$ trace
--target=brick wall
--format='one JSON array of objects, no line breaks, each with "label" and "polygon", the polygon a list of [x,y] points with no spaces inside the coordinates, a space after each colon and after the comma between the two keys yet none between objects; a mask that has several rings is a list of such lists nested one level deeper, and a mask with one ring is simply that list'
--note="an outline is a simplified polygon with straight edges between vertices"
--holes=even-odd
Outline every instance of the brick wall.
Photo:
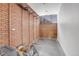
[{"label": "brick wall", "polygon": [[39,18],[38,17],[34,17],[34,41],[37,42],[39,38]]},{"label": "brick wall", "polygon": [[22,17],[21,19],[22,15],[22,10],[18,5],[14,4],[10,4],[10,12],[9,10],[10,14],[10,20],[9,18],[10,22],[10,45],[14,47],[15,45],[15,47],[21,44],[22,44],[22,34],[21,36],[22,30],[22,24],[21,26],[22,22],[21,24],[22,20]]},{"label": "brick wall", "polygon": [[34,18],[34,40],[35,42],[37,38],[36,34],[37,36],[37,30],[36,27],[37,29],[36,24],[37,24],[36,21],[37,20],[35,16]]},{"label": "brick wall", "polygon": [[36,24],[36,31],[37,35],[36,33],[37,42],[40,36],[39,33],[40,35],[39,29],[40,29],[39,25],[40,27],[40,19],[41,18],[37,17]]},{"label": "brick wall", "polygon": [[25,10],[16,4],[7,4],[3,3],[2,5],[0,2],[0,45],[10,45],[11,47],[15,47],[21,44],[23,44],[27,46],[33,45],[32,44],[34,40],[34,39],[38,38],[38,36],[39,32],[38,34],[39,30],[38,31],[39,27],[39,25],[38,27],[39,23],[39,20],[38,19],[34,19],[34,15],[28,11],[26,10]]},{"label": "brick wall", "polygon": [[9,9],[8,4],[0,4],[0,45],[8,45],[9,41],[8,43],[9,39],[8,41],[9,38],[8,34],[9,36],[8,30],[9,26],[8,28],[8,7]]},{"label": "brick wall", "polygon": [[30,24],[29,22],[30,26],[30,45],[32,45],[34,37],[33,30],[34,32],[34,23],[33,22],[34,18],[32,14],[30,14],[30,20],[29,18]]},{"label": "brick wall", "polygon": [[28,11],[24,10],[22,10],[23,14],[22,12],[22,33],[23,31],[22,38],[23,36],[22,40],[23,38],[23,44],[26,44],[24,45],[29,46],[29,40],[30,42],[29,38],[30,40],[29,36],[30,38],[29,34],[29,30],[30,32],[29,27],[29,18],[30,16]]}]

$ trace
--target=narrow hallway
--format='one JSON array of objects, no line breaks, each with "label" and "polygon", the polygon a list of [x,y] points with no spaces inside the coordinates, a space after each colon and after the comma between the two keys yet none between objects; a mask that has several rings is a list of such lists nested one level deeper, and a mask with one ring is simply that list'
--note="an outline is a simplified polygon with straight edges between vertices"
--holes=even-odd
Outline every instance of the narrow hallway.
[{"label": "narrow hallway", "polygon": [[79,4],[71,3],[66,4],[64,3],[0,3],[0,56],[79,56],[79,45],[78,47],[79,43],[79,32],[78,34],[79,30]]}]

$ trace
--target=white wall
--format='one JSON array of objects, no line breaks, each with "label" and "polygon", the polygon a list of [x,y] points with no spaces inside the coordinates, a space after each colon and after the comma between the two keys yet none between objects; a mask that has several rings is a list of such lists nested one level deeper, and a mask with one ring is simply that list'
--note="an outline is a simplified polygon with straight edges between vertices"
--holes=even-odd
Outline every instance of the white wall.
[{"label": "white wall", "polygon": [[79,55],[79,4],[73,4],[75,3],[71,4],[72,3],[68,4],[64,3],[66,4],[62,4],[62,7],[61,5],[60,11],[58,15],[58,40],[62,47],[65,53],[65,54],[70,56],[71,55]]}]

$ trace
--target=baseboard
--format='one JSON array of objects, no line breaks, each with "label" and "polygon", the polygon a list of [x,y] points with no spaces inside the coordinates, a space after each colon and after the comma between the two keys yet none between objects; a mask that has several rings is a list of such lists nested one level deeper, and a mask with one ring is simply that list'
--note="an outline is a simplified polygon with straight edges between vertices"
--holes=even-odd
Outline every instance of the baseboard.
[{"label": "baseboard", "polygon": [[56,40],[60,46],[64,54],[65,57],[66,55],[66,54],[59,41],[57,40]]}]

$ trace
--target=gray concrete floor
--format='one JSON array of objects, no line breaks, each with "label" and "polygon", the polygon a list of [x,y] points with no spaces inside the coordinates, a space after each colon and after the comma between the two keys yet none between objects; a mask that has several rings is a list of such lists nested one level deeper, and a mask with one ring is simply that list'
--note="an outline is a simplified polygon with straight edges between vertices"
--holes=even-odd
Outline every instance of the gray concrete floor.
[{"label": "gray concrete floor", "polygon": [[13,48],[8,46],[0,46],[0,56],[17,56],[17,54],[16,49]]},{"label": "gray concrete floor", "polygon": [[39,56],[65,56],[65,55],[60,45],[57,40],[51,39],[53,40],[47,39],[40,39],[42,40],[38,40],[40,41],[35,44],[34,45],[39,54]]},{"label": "gray concrete floor", "polygon": [[[51,39],[40,39],[37,43],[33,44],[33,46],[29,52],[25,54],[27,54],[27,56],[64,56],[65,55],[60,45],[57,40],[53,39],[49,40]],[[17,54],[16,49],[14,49],[10,47],[6,46],[2,46],[4,47],[0,47],[0,55],[9,56],[17,56]]]}]

